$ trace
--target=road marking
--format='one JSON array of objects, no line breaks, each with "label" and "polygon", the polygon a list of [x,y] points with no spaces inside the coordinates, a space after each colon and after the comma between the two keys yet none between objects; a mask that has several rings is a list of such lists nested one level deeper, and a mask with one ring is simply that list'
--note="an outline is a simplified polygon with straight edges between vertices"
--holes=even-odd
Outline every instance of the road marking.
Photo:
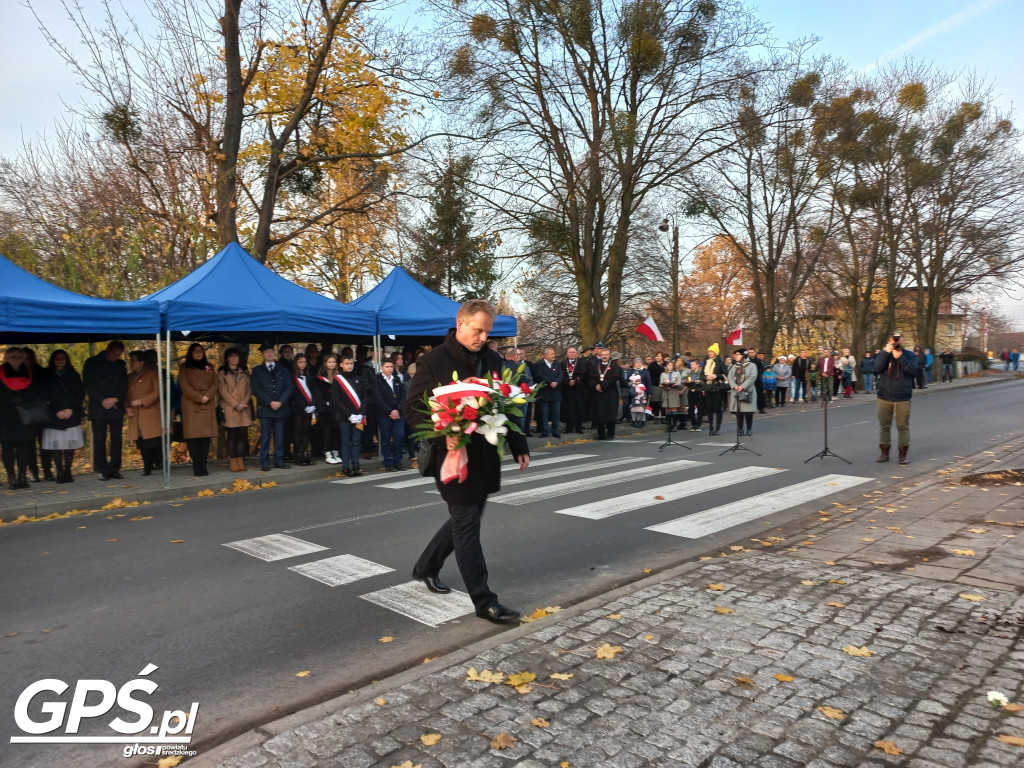
[{"label": "road marking", "polygon": [[843,427],[853,426],[858,425],[864,424],[871,423],[870,420],[865,420],[863,421],[855,422],[851,424],[845,425],[835,425],[838,427],[842,426]]},{"label": "road marking", "polygon": [[[531,459],[531,467],[540,465],[555,464],[587,458],[594,458],[595,454],[571,454],[560,456],[540,457],[536,459]],[[434,485],[434,477],[422,477],[418,476],[413,479],[386,483],[382,483],[377,487],[392,489],[401,489],[425,485]],[[514,462],[509,462],[502,467],[503,472],[519,470],[518,464]],[[350,481],[334,481],[340,483],[345,483]],[[376,480],[382,479],[377,476]]]},{"label": "road marking", "polygon": [[223,545],[268,562],[279,560],[326,550],[329,548],[318,545],[284,534],[272,534],[266,536],[227,543]]},{"label": "road marking", "polygon": [[749,466],[704,477],[696,478],[666,486],[641,491],[611,499],[606,499],[556,511],[561,514],[597,520],[677,500],[700,493],[711,491],[737,483],[762,477],[787,470],[753,466]]},{"label": "road marking", "polygon": [[288,569],[332,587],[348,584],[369,577],[386,573],[393,572],[393,568],[381,565],[350,554],[346,554],[326,559],[289,567]]},{"label": "road marking", "polygon": [[334,525],[360,521],[377,517],[390,515],[436,505],[441,503],[439,500],[423,503],[395,509],[389,509],[378,512],[314,524],[294,529],[285,530],[285,533],[294,533]]},{"label": "road marking", "polygon": [[650,457],[626,457],[622,458],[611,459],[568,467],[562,467],[533,473],[528,470],[516,476],[502,480],[502,487],[540,480],[565,477],[574,474],[618,466],[623,464],[650,460]]},{"label": "road marking", "polygon": [[872,478],[833,474],[787,487],[782,491],[775,491],[746,498],[671,521],[645,528],[652,531],[692,539],[697,539],[792,507],[797,504],[833,495],[871,480]]},{"label": "road marking", "polygon": [[708,462],[685,460],[671,462],[630,469],[622,472],[602,474],[565,483],[560,483],[553,488],[549,486],[510,493],[503,493],[490,497],[490,502],[514,505],[522,505],[552,498],[562,497],[570,493],[590,490],[596,488],[668,473],[707,465]]},{"label": "road marking", "polygon": [[404,584],[363,595],[360,598],[431,627],[436,627],[443,623],[475,612],[475,608],[468,594],[454,590],[450,594],[443,595],[432,593],[421,582],[413,581]]}]

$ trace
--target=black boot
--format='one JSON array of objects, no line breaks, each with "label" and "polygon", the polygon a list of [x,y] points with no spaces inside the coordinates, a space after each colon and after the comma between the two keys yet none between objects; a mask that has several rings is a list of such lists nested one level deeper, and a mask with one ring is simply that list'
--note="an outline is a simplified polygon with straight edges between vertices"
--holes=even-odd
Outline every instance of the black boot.
[{"label": "black boot", "polygon": [[30,487],[30,486],[26,478],[26,474],[24,470],[20,470],[18,474],[18,488],[22,488],[26,489]]}]

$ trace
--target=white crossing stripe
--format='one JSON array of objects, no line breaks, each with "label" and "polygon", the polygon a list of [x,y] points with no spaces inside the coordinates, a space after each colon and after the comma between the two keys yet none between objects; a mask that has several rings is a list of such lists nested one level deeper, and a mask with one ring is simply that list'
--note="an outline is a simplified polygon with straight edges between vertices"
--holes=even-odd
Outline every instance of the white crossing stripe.
[{"label": "white crossing stripe", "polygon": [[268,562],[279,560],[326,550],[327,547],[321,546],[284,534],[272,534],[266,536],[227,543],[223,545]]},{"label": "white crossing stripe", "polygon": [[623,457],[567,467],[562,467],[536,472],[531,471],[534,466],[533,462],[527,470],[501,481],[503,487],[511,485],[555,478],[561,478],[571,475],[613,467],[617,467],[624,464],[650,460],[650,457]]},{"label": "white crossing stripe", "polygon": [[359,596],[363,599],[431,627],[436,627],[440,624],[474,612],[475,608],[468,594],[456,590],[444,595],[430,592],[422,582],[413,581],[393,587]]},{"label": "white crossing stripe", "polygon": [[776,491],[749,497],[658,525],[647,527],[648,530],[686,538],[697,539],[792,507],[801,503],[833,495],[871,480],[872,478],[833,474],[790,486],[781,491]]},{"label": "white crossing stripe", "polygon": [[[543,456],[535,459],[531,458],[531,467],[549,464],[555,464],[587,458],[593,458],[595,454],[571,454],[556,456]],[[401,489],[423,485],[434,485],[434,477],[421,477],[417,474],[414,479],[383,483],[377,487],[392,489]],[[514,470],[518,471],[519,467],[516,462],[506,462],[501,468],[504,473]],[[335,481],[343,484],[352,481]],[[378,481],[384,478],[376,477]]]},{"label": "white crossing stripe", "polygon": [[670,462],[631,469],[621,472],[597,475],[565,483],[560,483],[554,488],[549,486],[510,493],[503,493],[490,497],[490,502],[514,505],[523,505],[547,499],[561,497],[571,493],[585,491],[605,486],[707,465],[707,462],[684,460]]},{"label": "white crossing stripe", "polygon": [[391,572],[395,569],[349,554],[334,557],[290,567],[288,569],[332,587],[348,584],[365,578]]},{"label": "white crossing stripe", "polygon": [[783,469],[750,466],[643,491],[560,510],[556,513],[590,519],[602,519],[656,505],[666,503],[697,494],[714,490],[737,483],[762,477],[784,471]]}]

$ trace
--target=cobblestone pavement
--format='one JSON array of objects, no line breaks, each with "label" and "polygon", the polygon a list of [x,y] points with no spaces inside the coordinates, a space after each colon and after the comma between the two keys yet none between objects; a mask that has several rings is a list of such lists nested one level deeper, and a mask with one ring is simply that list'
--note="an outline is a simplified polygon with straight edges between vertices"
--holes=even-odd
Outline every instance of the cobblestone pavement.
[{"label": "cobblestone pavement", "polygon": [[[469,768],[565,766],[595,768],[646,766],[833,768],[880,766],[993,768],[1024,765],[1024,747],[999,738],[1024,739],[1024,707],[996,708],[986,698],[990,690],[1024,704],[1024,568],[1024,486],[967,487],[957,484],[963,474],[1024,466],[1024,436],[993,449],[918,477],[901,477],[896,465],[891,489],[847,497],[807,519],[586,603],[254,731],[191,761],[192,766],[267,768],[406,766]],[[500,683],[466,679],[470,669],[504,674]],[[511,687],[509,676],[526,672],[536,676],[522,688]],[[508,735],[506,748],[491,747],[502,734]],[[612,658],[597,658],[604,645]]]}]

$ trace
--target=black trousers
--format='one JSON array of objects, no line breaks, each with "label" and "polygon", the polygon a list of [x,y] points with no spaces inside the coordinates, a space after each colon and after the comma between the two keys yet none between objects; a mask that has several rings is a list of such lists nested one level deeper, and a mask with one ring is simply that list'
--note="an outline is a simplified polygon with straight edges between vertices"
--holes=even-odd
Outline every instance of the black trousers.
[{"label": "black trousers", "polygon": [[298,458],[302,457],[311,450],[311,431],[312,427],[311,422],[312,416],[303,409],[292,415],[291,419],[292,423],[292,431],[293,439],[292,443],[294,455]]},{"label": "black trousers", "polygon": [[608,422],[595,422],[598,439],[612,439],[615,437],[616,421],[612,421]]},{"label": "black trousers", "polygon": [[497,595],[488,589],[488,573],[480,539],[480,527],[484,507],[482,503],[461,505],[449,503],[449,518],[439,529],[418,559],[414,569],[419,575],[436,577],[448,556],[454,552],[457,564],[464,583],[478,614],[497,602]]},{"label": "black trousers", "polygon": [[139,449],[143,462],[143,469],[156,470],[162,468],[162,449],[160,436],[146,439],[140,438],[136,440],[136,444]]},{"label": "black trousers", "polygon": [[211,442],[211,438],[191,438],[186,440],[188,451],[193,468],[194,475],[205,475],[207,472],[207,458],[209,453]]},{"label": "black trousers", "polygon": [[[113,474],[119,472],[121,466],[122,444],[122,419],[100,419],[91,421],[93,442],[93,469],[100,474]],[[107,450],[109,436],[109,457]]]},{"label": "black trousers", "polygon": [[31,457],[34,453],[34,442],[22,441],[4,441],[0,446],[2,453],[2,460],[9,482],[17,477],[25,477]]},{"label": "black trousers", "polygon": [[231,427],[226,429],[227,436],[226,445],[229,458],[234,458],[245,457],[248,452],[248,427]]},{"label": "black trousers", "polygon": [[756,400],[757,410],[760,412],[764,412],[766,406],[764,390],[762,381],[758,378],[755,383]]}]

